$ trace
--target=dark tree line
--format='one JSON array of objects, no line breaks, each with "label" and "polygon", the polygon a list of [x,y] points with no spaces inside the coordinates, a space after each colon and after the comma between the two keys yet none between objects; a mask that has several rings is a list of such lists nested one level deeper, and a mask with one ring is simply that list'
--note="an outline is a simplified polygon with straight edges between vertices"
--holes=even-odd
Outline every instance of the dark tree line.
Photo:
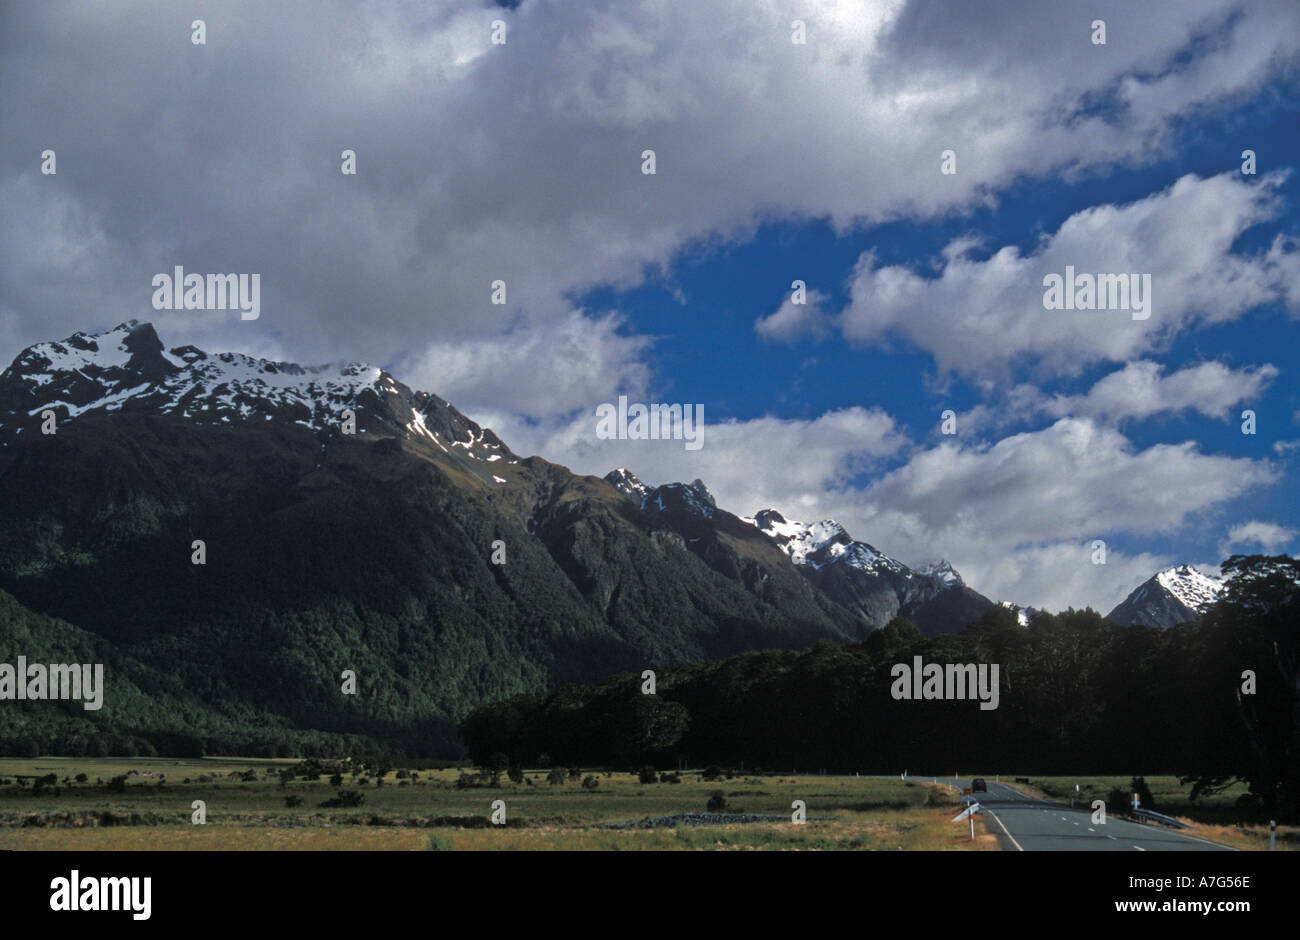
[{"label": "dark tree line", "polygon": [[[1262,808],[1289,820],[1300,816],[1300,563],[1287,556],[1233,556],[1222,567],[1231,578],[1223,596],[1197,621],[1169,629],[1115,626],[1093,610],[1036,615],[1022,628],[1011,610],[996,607],[961,632],[927,640],[912,623],[898,618],[857,646],[821,643],[803,652],[765,651],[658,674],[656,695],[643,695],[640,675],[614,677],[599,684],[566,687],[544,696],[520,696],[477,709],[461,724],[462,737],[476,761],[504,753],[516,765],[544,761],[634,769],[648,763],[664,767],[686,758],[692,764],[809,771],[896,773],[902,770],[949,772],[964,767],[1035,773],[1179,774],[1204,793],[1244,779]],[[912,701],[891,698],[892,667],[919,654],[925,663],[998,663],[1000,705],[981,711],[976,700]]]}]

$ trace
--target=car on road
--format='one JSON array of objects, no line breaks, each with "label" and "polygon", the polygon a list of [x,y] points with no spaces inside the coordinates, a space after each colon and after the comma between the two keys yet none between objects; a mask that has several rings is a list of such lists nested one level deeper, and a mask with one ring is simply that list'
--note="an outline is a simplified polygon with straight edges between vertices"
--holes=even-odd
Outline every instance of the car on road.
[{"label": "car on road", "polygon": [[987,786],[986,781],[982,778],[974,778],[972,782],[972,792],[987,792]]}]

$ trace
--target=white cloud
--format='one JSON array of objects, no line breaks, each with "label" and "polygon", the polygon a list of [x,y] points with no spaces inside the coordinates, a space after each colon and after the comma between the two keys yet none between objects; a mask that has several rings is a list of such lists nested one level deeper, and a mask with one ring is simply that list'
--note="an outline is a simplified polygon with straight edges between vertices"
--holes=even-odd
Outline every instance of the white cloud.
[{"label": "white cloud", "polygon": [[[61,173],[42,180],[26,207],[5,201],[8,220],[42,214],[55,190],[88,214],[71,243],[38,239],[20,253],[0,253],[0,312],[17,320],[7,346],[67,335],[111,303],[111,321],[145,315],[150,275],[179,262],[194,270],[260,272],[264,287],[263,318],[254,325],[224,320],[225,349],[259,339],[284,346],[298,362],[350,357],[392,362],[431,336],[438,345],[491,336],[509,328],[521,311],[540,323],[567,319],[575,293],[595,284],[631,285],[702,239],[745,238],[764,220],[826,218],[840,230],[865,221],[929,217],[989,204],[1000,189],[1023,179],[1149,161],[1167,153],[1178,121],[1259,89],[1300,47],[1300,10],[1292,3],[1251,3],[1228,17],[1218,0],[1190,0],[1159,10],[1119,7],[1106,14],[1113,42],[1102,49],[1086,41],[1093,2],[982,5],[937,11],[922,3],[810,0],[795,11],[779,0],[528,2],[513,10],[452,2],[328,5],[306,17],[297,6],[234,1],[210,16],[207,47],[192,47],[165,3],[127,0],[109,5],[31,5],[8,11],[6,90],[0,186],[31,170],[42,146],[58,145]],[[87,250],[110,261],[102,277],[77,277]],[[19,282],[33,264],[45,267],[49,297]],[[510,285],[508,308],[488,304],[488,284],[499,277]],[[939,153],[950,146],[958,152],[958,174],[939,175]],[[508,22],[507,45],[491,46],[489,23],[498,17]],[[790,20],[797,15],[808,23],[808,44],[790,43]],[[339,174],[339,152],[357,150],[357,176]],[[658,175],[640,175],[640,152],[657,151]],[[76,155],[94,153],[94,172],[77,172]],[[1087,107],[1101,95],[1116,104],[1105,116]],[[1192,43],[1203,31],[1217,27],[1217,43]],[[1217,244],[1223,225],[1196,232]]]},{"label": "white cloud", "polygon": [[978,431],[1028,421],[1036,417],[1084,417],[1108,424],[1192,411],[1213,419],[1233,418],[1233,406],[1258,399],[1280,372],[1271,364],[1235,369],[1217,362],[1201,362],[1166,374],[1164,365],[1150,360],[1137,360],[1099,379],[1086,393],[1075,395],[1047,395],[1035,386],[1024,384],[1012,387],[997,397],[996,403],[979,404],[958,418],[959,431]]},{"label": "white cloud", "polygon": [[950,440],[914,455],[907,464],[877,480],[837,510],[855,533],[905,560],[945,554],[975,588],[996,597],[1049,608],[1117,603],[1132,586],[1129,582],[1148,556],[1129,557],[1110,551],[1105,571],[1073,571],[1073,566],[1092,567],[1090,542],[1134,536],[1173,538],[1198,515],[1276,479],[1277,471],[1264,461],[1201,454],[1194,443],[1161,444],[1139,451],[1120,433],[1087,419],[1062,419],[1042,430],[1013,435],[990,446],[965,446]]},{"label": "white cloud", "polygon": [[821,339],[827,335],[829,324],[824,308],[826,298],[819,290],[808,289],[804,303],[794,304],[793,296],[787,297],[776,312],[755,321],[755,331],[763,341],[789,344],[805,337]]},{"label": "white cloud", "polygon": [[1232,549],[1255,547],[1266,553],[1273,553],[1287,548],[1295,539],[1297,535],[1296,530],[1285,527],[1276,523],[1258,520],[1253,520],[1231,527],[1225,542],[1220,545],[1221,554],[1228,555]]},{"label": "white cloud", "polygon": [[711,422],[706,408],[702,448],[688,452],[681,440],[602,440],[595,437],[596,419],[593,411],[551,424],[519,422],[507,414],[474,413],[473,418],[491,426],[517,453],[557,455],[574,471],[602,476],[614,467],[627,467],[651,485],[702,478],[724,508],[742,515],[773,505],[797,518],[799,513],[816,513],[829,493],[840,491],[854,475],[876,468],[882,459],[898,454],[907,443],[890,416],[879,409],[853,407],[828,412],[814,419],[786,419],[768,416],[745,421]]},{"label": "white cloud", "polygon": [[489,337],[442,341],[431,344],[398,366],[398,373],[413,388],[432,389],[464,411],[512,411],[535,420],[570,413],[577,408],[621,394],[643,395],[651,376],[641,357],[652,341],[649,337],[623,334],[623,321],[614,313],[595,318],[573,310],[565,319],[543,325],[534,323],[520,324],[508,332]]},{"label": "white cloud", "polygon": [[[841,316],[842,332],[851,343],[870,346],[899,336],[932,354],[941,370],[997,380],[1009,378],[1015,366],[1027,366],[1056,375],[1072,375],[1097,362],[1123,362],[1159,348],[1191,324],[1225,322],[1261,305],[1283,299],[1293,311],[1300,311],[1300,296],[1295,290],[1300,253],[1280,235],[1267,251],[1251,256],[1232,254],[1233,241],[1249,227],[1275,217],[1283,206],[1276,192],[1284,177],[1278,173],[1254,183],[1243,182],[1238,174],[1227,173],[1206,179],[1185,176],[1168,189],[1123,206],[1101,205],[1072,215],[1029,256],[1008,245],[984,260],[955,251],[947,252],[939,276],[929,279],[901,266],[878,267],[871,252],[861,256],[851,281],[851,303]],[[1127,310],[1045,310],[1043,279],[1046,274],[1063,274],[1070,265],[1078,272],[1151,274],[1150,319],[1135,321]]]},{"label": "white cloud", "polygon": [[[988,446],[960,444],[951,440],[916,452],[902,465],[860,488],[853,479],[908,446],[888,414],[854,407],[807,420],[767,418],[705,426],[703,449],[688,453],[679,441],[599,441],[594,438],[594,415],[549,428],[523,423],[500,426],[489,416],[479,415],[520,453],[566,454],[572,470],[599,475],[623,465],[651,484],[703,478],[723,508],[744,515],[770,506],[795,519],[837,518],[855,536],[908,563],[947,556],[972,587],[992,597],[1050,609],[1091,606],[1105,612],[1158,569],[1189,560],[1168,552],[1124,552],[1115,543],[1137,536],[1173,544],[1199,516],[1276,479],[1278,471],[1265,461],[1202,454],[1194,443],[1162,444],[1138,450],[1119,432],[1083,418],[1062,419],[1042,430],[1013,435]],[[1106,565],[1092,564],[1093,539],[1109,543]]]}]

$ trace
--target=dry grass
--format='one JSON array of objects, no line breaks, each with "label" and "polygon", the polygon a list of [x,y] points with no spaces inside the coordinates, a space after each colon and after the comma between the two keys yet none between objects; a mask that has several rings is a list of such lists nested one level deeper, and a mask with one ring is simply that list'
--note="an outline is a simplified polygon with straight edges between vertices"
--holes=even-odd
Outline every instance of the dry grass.
[{"label": "dry grass", "polygon": [[[532,785],[503,781],[500,788],[457,789],[458,769],[420,771],[419,782],[400,781],[389,773],[382,789],[347,778],[342,789],[360,789],[367,799],[359,808],[321,808],[320,803],[338,790],[326,781],[295,781],[282,788],[274,771],[293,762],[236,759],[191,761],[54,759],[0,761],[0,777],[87,774],[90,782],[35,794],[14,784],[0,787],[0,849],[33,850],[474,850],[807,850],[960,851],[997,849],[996,838],[977,820],[977,839],[970,841],[966,825],[950,822],[961,805],[953,789],[915,781],[843,776],[738,776],[731,780],[705,781],[692,772],[679,784],[641,784],[632,774],[599,775],[600,787],[586,790],[576,780],[552,787],[534,770]],[[804,800],[809,818],[804,825],[786,821],[654,829],[609,830],[601,824],[703,811],[712,792],[723,790],[732,811],[788,817],[793,800]],[[509,825],[501,828],[486,823],[493,800],[506,800]],[[131,770],[141,772],[118,794],[97,783]],[[190,824],[193,799],[207,802],[207,825]],[[301,807],[286,807],[286,795],[302,797]],[[253,781],[239,777],[246,770],[256,771]]]}]

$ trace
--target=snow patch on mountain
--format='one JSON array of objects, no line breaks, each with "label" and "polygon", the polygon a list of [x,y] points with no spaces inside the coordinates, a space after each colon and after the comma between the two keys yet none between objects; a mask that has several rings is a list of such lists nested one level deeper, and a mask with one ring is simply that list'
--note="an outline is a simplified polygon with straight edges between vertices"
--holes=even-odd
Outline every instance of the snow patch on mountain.
[{"label": "snow patch on mountain", "polygon": [[936,579],[946,587],[961,585],[965,583],[960,575],[952,565],[946,560],[942,560],[922,566],[917,571],[921,574]]},{"label": "snow patch on mountain", "polygon": [[41,342],[25,349],[0,376],[0,446],[6,446],[50,409],[64,422],[95,411],[115,412],[129,409],[178,416],[200,423],[229,424],[233,421],[277,420],[319,431],[340,429],[346,410],[356,415],[358,432],[386,424],[392,432],[429,440],[450,455],[448,443],[463,449],[455,456],[487,461],[513,457],[491,431],[479,427],[436,396],[411,390],[380,368],[359,361],[310,367],[261,359],[238,353],[211,354],[190,345],[165,350],[151,324],[131,320],[99,333],[78,332],[60,342]]},{"label": "snow patch on mountain", "polygon": [[1192,611],[1199,611],[1203,606],[1215,602],[1224,589],[1226,583],[1222,578],[1208,576],[1189,565],[1181,565],[1159,572],[1155,577],[1156,582]]},{"label": "snow patch on mountain", "polygon": [[640,504],[649,493],[651,488],[646,485],[634,474],[625,468],[618,468],[609,472],[603,479],[612,485],[616,490]]},{"label": "snow patch on mountain", "polygon": [[886,570],[911,575],[910,569],[866,543],[854,540],[840,523],[829,519],[809,524],[786,519],[775,509],[765,509],[756,514],[750,522],[775,541],[796,565],[809,565],[818,569],[827,564],[838,562],[872,573]]}]

